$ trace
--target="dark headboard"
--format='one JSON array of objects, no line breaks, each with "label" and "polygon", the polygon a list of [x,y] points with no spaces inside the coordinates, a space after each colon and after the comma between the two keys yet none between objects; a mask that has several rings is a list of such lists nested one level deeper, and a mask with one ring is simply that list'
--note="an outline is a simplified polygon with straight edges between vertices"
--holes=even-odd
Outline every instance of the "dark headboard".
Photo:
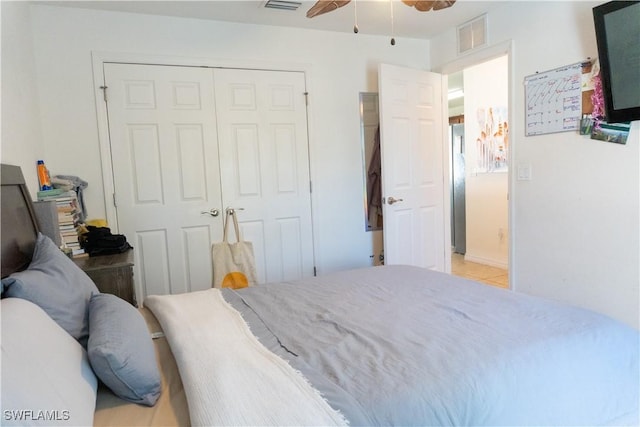
[{"label": "dark headboard", "polygon": [[1,273],[2,279],[14,272],[25,269],[30,263],[39,229],[33,208],[32,201],[21,170],[18,166],[2,164],[1,169],[0,191],[1,207],[1,246],[0,250],[1,260]]}]

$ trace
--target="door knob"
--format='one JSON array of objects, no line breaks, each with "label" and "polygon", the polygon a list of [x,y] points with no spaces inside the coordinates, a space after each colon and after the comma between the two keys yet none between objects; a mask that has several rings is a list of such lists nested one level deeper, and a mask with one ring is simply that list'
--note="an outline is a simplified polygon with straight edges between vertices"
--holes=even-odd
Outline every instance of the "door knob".
[{"label": "door knob", "polygon": [[393,197],[389,197],[387,198],[387,202],[389,205],[393,205],[395,203],[403,201],[403,200],[401,197],[400,199],[396,199]]},{"label": "door knob", "polygon": [[208,214],[212,216],[213,217],[217,217],[219,214],[219,210],[217,209],[213,209],[213,208],[208,211],[202,211],[201,214]]}]

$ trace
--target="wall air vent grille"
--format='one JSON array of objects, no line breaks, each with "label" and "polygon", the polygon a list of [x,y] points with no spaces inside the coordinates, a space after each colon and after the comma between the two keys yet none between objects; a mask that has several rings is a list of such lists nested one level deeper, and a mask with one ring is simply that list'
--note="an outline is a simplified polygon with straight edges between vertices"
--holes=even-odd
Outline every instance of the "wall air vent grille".
[{"label": "wall air vent grille", "polygon": [[291,10],[295,11],[301,6],[301,2],[281,0],[267,0],[264,5],[265,8],[270,8],[284,10]]},{"label": "wall air vent grille", "polygon": [[487,32],[487,15],[483,15],[457,27],[458,54],[462,54],[488,45]]}]

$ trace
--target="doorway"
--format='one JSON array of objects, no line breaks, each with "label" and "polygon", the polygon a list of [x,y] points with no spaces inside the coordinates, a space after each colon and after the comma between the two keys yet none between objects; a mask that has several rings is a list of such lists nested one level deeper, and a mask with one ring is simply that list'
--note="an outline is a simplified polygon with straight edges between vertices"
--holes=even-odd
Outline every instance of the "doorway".
[{"label": "doorway", "polygon": [[449,103],[451,163],[450,167],[452,247],[452,273],[501,287],[508,287],[509,243],[509,208],[508,204],[510,139],[509,112],[509,58],[507,53],[497,57],[466,66],[460,70],[449,74]]}]

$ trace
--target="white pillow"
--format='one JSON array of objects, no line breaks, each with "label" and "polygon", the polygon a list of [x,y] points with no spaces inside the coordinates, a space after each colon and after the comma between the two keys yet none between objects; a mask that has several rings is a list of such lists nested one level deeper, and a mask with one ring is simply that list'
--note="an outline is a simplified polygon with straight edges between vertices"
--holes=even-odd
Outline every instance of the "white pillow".
[{"label": "white pillow", "polygon": [[2,299],[0,310],[2,334],[1,345],[2,358],[1,373],[1,425],[38,426],[50,426],[65,425],[92,426],[96,400],[97,380],[90,366],[86,352],[83,347],[34,303],[18,298]]}]

